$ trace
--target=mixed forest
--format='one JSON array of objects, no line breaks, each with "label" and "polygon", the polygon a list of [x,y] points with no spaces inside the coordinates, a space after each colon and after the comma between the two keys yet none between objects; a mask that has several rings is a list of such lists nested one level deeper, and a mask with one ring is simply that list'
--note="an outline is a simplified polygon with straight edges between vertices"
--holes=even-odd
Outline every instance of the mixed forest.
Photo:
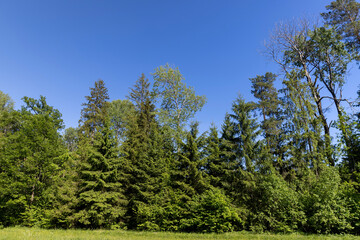
[{"label": "mixed forest", "polygon": [[[21,109],[16,110],[10,96],[0,91],[0,226],[35,226],[47,228],[125,229],[140,230],[194,232],[222,232],[244,230],[253,231],[360,234],[360,89],[356,86],[359,99],[350,99],[342,94],[350,64],[360,62],[360,4],[353,0],[336,0],[327,6],[318,23],[300,20],[278,24],[266,44],[266,52],[281,69],[281,73],[263,73],[250,79],[255,101],[247,101],[240,96],[236,98],[219,129],[214,124],[205,132],[200,132],[194,115],[205,105],[206,98],[196,94],[193,88],[186,85],[178,68],[168,65],[157,67],[149,80],[143,73],[130,89],[127,98],[110,101],[104,81],[97,80],[84,100],[79,126],[75,128],[65,128],[60,111],[48,105],[44,96],[37,99],[24,97]],[[329,118],[329,109],[336,113],[336,119]]]}]

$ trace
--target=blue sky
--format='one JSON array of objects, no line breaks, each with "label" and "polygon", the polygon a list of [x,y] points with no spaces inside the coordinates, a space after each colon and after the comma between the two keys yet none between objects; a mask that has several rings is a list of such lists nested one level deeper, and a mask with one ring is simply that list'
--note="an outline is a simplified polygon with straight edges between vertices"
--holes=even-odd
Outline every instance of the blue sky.
[{"label": "blue sky", "polygon": [[[188,85],[193,86],[198,94],[207,96],[208,101],[204,108],[195,118],[200,121],[201,130],[206,130],[213,121],[220,127],[226,113],[239,93],[247,99],[252,100],[249,78],[264,74],[268,71],[278,72],[279,68],[262,55],[263,43],[277,22],[303,16],[317,17],[331,1],[314,0],[255,0],[251,1],[231,0],[128,0],[124,1],[64,0],[39,0],[25,1],[14,0],[8,1],[0,0],[0,90],[10,95],[18,108],[22,105],[21,97],[26,96],[37,98],[41,95],[45,96],[49,104],[60,110],[67,127],[77,127],[80,116],[81,106],[96,80],[103,79],[108,87],[111,100],[125,98],[129,89],[143,72],[151,80],[151,74],[156,67],[167,63],[178,66]],[[349,81],[345,94],[355,96],[358,83],[359,71],[355,65],[348,77]]]}]

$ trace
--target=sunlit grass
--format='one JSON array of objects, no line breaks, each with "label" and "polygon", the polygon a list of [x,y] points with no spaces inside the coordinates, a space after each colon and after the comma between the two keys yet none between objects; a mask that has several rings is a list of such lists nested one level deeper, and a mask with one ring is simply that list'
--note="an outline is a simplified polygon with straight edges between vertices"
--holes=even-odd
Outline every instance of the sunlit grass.
[{"label": "sunlit grass", "polygon": [[304,239],[333,240],[337,239],[345,240],[356,239],[360,240],[360,236],[342,235],[314,235],[292,234],[287,235],[275,234],[257,234],[246,232],[237,232],[221,234],[205,234],[183,233],[157,232],[150,232],[114,230],[49,230],[34,228],[21,228],[17,227],[15,228],[6,228],[0,230],[0,239],[17,239],[22,240],[26,239],[41,240],[49,239],[58,240],[111,240],[119,239],[120,240],[137,240],[170,239],[191,239],[195,240],[202,239],[219,239],[230,240],[234,239],[255,240],[306,240]]}]

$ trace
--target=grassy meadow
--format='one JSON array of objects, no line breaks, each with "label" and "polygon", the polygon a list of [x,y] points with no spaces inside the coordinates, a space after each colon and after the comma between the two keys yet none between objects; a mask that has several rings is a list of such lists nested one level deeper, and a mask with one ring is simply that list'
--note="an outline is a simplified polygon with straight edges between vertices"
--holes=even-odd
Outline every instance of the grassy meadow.
[{"label": "grassy meadow", "polygon": [[50,230],[35,228],[22,228],[17,227],[13,228],[0,229],[0,240],[10,239],[23,240],[27,239],[34,240],[111,240],[135,240],[176,239],[201,240],[202,239],[247,240],[305,240],[309,239],[328,240],[345,240],[356,239],[360,240],[360,236],[344,235],[312,235],[290,234],[286,235],[278,234],[257,234],[246,232],[236,232],[221,234],[206,234],[184,233],[154,232],[129,231],[117,230]]}]

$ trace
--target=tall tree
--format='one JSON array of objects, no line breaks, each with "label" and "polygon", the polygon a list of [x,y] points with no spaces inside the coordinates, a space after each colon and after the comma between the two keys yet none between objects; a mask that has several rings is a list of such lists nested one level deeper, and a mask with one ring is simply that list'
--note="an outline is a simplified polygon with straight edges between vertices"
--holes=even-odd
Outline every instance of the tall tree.
[{"label": "tall tree", "polygon": [[117,147],[116,139],[113,132],[110,128],[110,122],[109,119],[102,124],[103,127],[96,132],[92,147],[83,149],[80,146],[80,150],[85,150],[88,152],[82,155],[82,159],[79,174],[79,188],[77,194],[78,202],[76,206],[76,212],[74,215],[76,222],[76,226],[88,228],[115,228],[124,224],[125,207],[127,203],[126,198],[123,193],[123,187],[119,180],[122,180],[121,161]]},{"label": "tall tree", "polygon": [[329,94],[323,94],[322,99],[326,98],[334,103],[338,116],[340,128],[346,142],[347,142],[348,137],[344,129],[346,123],[342,121],[343,110],[341,106],[341,102],[348,101],[347,98],[344,98],[342,92],[343,85],[345,84],[345,75],[347,72],[347,66],[352,59],[346,50],[344,44],[341,40],[341,37],[331,29],[327,29],[323,27],[312,30],[310,34],[309,44],[312,50],[308,60],[311,62],[315,70],[314,75],[323,85]]},{"label": "tall tree", "polygon": [[[326,23],[334,27],[337,33],[341,35],[344,38],[350,52],[359,52],[360,48],[360,16],[359,14],[360,4],[354,0],[338,0],[330,2],[330,5],[326,6],[327,12],[321,14],[324,19]],[[359,57],[356,58],[359,60]]]},{"label": "tall tree", "polygon": [[273,155],[277,155],[279,157],[278,142],[278,138],[280,134],[280,127],[282,120],[280,116],[280,106],[281,102],[278,96],[278,91],[274,86],[274,82],[276,79],[276,75],[272,73],[268,72],[263,76],[258,76],[254,78],[249,78],[252,83],[252,93],[258,100],[255,106],[260,112],[262,121],[261,126],[264,132],[264,136],[269,150]]},{"label": "tall tree", "polygon": [[[296,21],[298,22],[286,23],[279,23],[270,38],[269,42],[266,46],[270,55],[282,68],[287,74],[293,70],[301,72],[311,91],[311,94],[316,104],[319,117],[322,121],[325,135],[330,139],[330,126],[324,112],[323,104],[318,83],[318,79],[312,76],[313,67],[307,59],[311,52],[311,48],[309,45],[309,34],[311,30],[310,23],[306,20]],[[328,145],[330,145],[330,141],[328,141]],[[334,164],[333,159],[331,164]]]},{"label": "tall tree", "polygon": [[[351,59],[349,55],[345,50],[345,47],[340,38],[332,29],[328,29],[324,27],[311,27],[308,21],[304,20],[293,23],[281,24],[275,31],[268,46],[269,53],[282,67],[286,73],[296,70],[302,75],[301,78],[309,86],[312,96],[317,107],[317,116],[321,119],[326,139],[327,149],[331,148],[331,139],[330,134],[331,122],[329,123],[325,114],[324,103],[325,99],[329,99],[334,102],[340,119],[341,113],[340,102],[344,101],[341,92],[342,87],[344,83],[344,75],[347,69],[347,65]],[[330,153],[327,157],[331,165],[336,164]]]},{"label": "tall tree", "polygon": [[285,119],[282,131],[286,132],[286,145],[284,146],[286,149],[282,165],[280,168],[280,173],[288,180],[305,175],[309,168],[313,169],[318,176],[321,163],[323,163],[326,158],[325,157],[331,149],[326,149],[325,140],[321,130],[321,120],[318,116],[315,104],[311,95],[311,91],[307,83],[301,82],[299,74],[295,71],[292,71],[283,82],[284,86],[284,99]]},{"label": "tall tree", "polygon": [[109,98],[107,89],[103,80],[99,79],[101,80],[96,81],[94,88],[90,88],[91,92],[90,91],[90,96],[86,96],[86,102],[81,105],[85,107],[81,111],[81,118],[79,121],[79,126],[80,134],[86,138],[94,139],[95,135],[99,128],[103,127],[105,121],[108,102],[107,101]]},{"label": "tall tree", "polygon": [[167,143],[161,130],[160,129],[155,117],[155,107],[152,101],[150,93],[150,84],[143,73],[131,90],[128,98],[133,102],[136,111],[129,122],[129,126],[126,132],[125,140],[121,148],[122,155],[126,162],[125,165],[126,179],[124,179],[125,193],[129,200],[126,213],[128,225],[130,229],[142,228],[147,221],[149,216],[145,216],[141,215],[145,208],[149,207],[156,201],[156,197],[164,188],[167,179],[166,175],[168,162],[168,156],[165,150],[167,149]]},{"label": "tall tree", "polygon": [[260,141],[258,138],[261,133],[258,124],[253,116],[255,107],[254,103],[250,102],[245,102],[244,98],[238,97],[234,102],[232,106],[232,112],[225,118],[225,122],[223,126],[223,138],[221,146],[222,152],[222,157],[227,163],[225,178],[225,187],[227,194],[231,196],[239,206],[246,204],[250,197],[255,183],[255,171],[258,164],[261,160],[262,150],[262,146]]},{"label": "tall tree", "polygon": [[178,68],[171,67],[167,64],[156,69],[154,75],[154,89],[153,93],[160,102],[160,111],[159,115],[162,122],[172,128],[175,136],[175,138],[181,138],[184,125],[194,116],[196,112],[200,111],[206,102],[205,96],[200,96],[196,95],[194,90],[192,87],[188,87],[184,82],[184,78]]},{"label": "tall tree", "polygon": [[109,103],[107,102],[108,96],[107,89],[101,79],[95,83],[95,88],[91,88],[91,95],[86,97],[87,103],[83,104],[84,108],[81,112],[80,141],[78,145],[78,154],[80,162],[78,171],[79,179],[78,189],[76,194],[78,199],[73,217],[76,226],[87,228],[107,228],[118,227],[121,222],[124,222],[126,199],[123,193],[123,188],[121,182],[123,174],[122,167],[123,163],[119,155],[118,146],[114,132],[111,128],[110,119],[108,112]]},{"label": "tall tree", "polygon": [[239,97],[234,101],[232,108],[232,112],[230,116],[234,124],[234,131],[235,135],[234,142],[237,146],[236,151],[236,155],[238,163],[241,169],[245,169],[249,172],[253,172],[255,169],[255,164],[258,157],[259,143],[256,138],[260,135],[260,130],[255,118],[252,117],[255,106],[254,102],[245,102],[244,98]]},{"label": "tall tree", "polygon": [[54,178],[62,168],[63,160],[61,156],[66,152],[60,136],[59,131],[63,126],[60,112],[47,104],[45,97],[42,97],[38,100],[31,98],[24,97],[25,106],[22,107],[21,111],[13,111],[9,117],[17,120],[16,128],[11,131],[7,132],[0,142],[0,166],[1,212],[2,219],[0,220],[4,225],[19,224],[23,223],[30,226],[40,221],[43,216],[45,209],[49,207],[48,195],[48,191],[53,182]]}]

